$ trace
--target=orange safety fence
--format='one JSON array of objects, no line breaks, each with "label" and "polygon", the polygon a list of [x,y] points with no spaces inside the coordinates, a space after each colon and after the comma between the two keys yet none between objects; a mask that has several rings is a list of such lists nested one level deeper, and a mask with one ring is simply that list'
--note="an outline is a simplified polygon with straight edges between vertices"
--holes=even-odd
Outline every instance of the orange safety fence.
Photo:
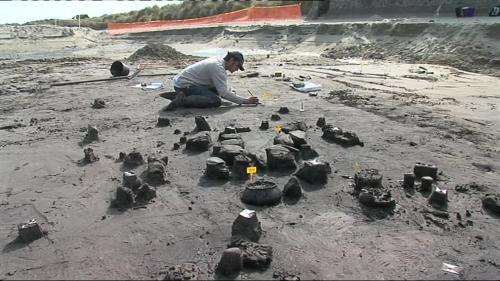
[{"label": "orange safety fence", "polygon": [[121,23],[108,23],[108,33],[112,35],[153,31],[158,31],[172,29],[192,28],[199,27],[206,27],[232,24],[241,25],[259,23],[286,21],[300,21],[302,18],[300,4],[291,5],[270,7],[252,7],[237,11],[199,18],[179,20],[168,20],[145,22]]}]

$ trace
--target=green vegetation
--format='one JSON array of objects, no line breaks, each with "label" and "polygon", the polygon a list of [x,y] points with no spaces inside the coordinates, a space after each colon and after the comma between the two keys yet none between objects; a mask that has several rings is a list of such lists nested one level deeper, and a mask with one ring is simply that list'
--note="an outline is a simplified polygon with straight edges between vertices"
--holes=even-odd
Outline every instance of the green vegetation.
[{"label": "green vegetation", "polygon": [[81,15],[76,15],[71,19],[76,20],[78,20],[79,16],[80,18],[81,19],[86,19],[91,18],[86,14],[79,14]]},{"label": "green vegetation", "polygon": [[[171,4],[160,7],[158,6],[148,7],[141,10],[124,13],[105,15],[99,17],[87,18],[81,18],[81,26],[96,29],[105,29],[108,22],[144,22],[160,20],[185,19],[204,17],[244,9],[253,6],[262,6],[295,4],[301,2],[303,13],[311,7],[312,1],[272,1],[267,2],[259,1],[185,1],[180,4]],[[25,24],[56,24],[60,26],[78,26],[78,20],[59,20],[49,19],[29,22]]]}]

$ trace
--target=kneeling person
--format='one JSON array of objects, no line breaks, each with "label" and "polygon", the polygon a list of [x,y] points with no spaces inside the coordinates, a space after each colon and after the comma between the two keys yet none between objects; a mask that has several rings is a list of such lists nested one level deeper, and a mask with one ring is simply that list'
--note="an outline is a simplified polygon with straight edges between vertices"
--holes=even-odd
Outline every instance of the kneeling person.
[{"label": "kneeling person", "polygon": [[257,97],[244,98],[237,95],[228,89],[227,84],[227,75],[226,71],[234,72],[238,70],[244,70],[243,65],[244,60],[243,55],[239,52],[228,52],[224,58],[215,57],[206,59],[189,66],[174,77],[173,82],[175,91],[175,95],[171,97],[172,101],[166,109],[172,110],[178,107],[205,108],[220,107],[222,98],[237,104],[256,104],[259,102]]}]

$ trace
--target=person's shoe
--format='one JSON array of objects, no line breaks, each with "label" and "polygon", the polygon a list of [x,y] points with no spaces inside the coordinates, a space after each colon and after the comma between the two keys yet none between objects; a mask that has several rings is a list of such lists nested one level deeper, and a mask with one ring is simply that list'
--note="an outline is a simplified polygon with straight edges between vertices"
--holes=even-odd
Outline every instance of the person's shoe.
[{"label": "person's shoe", "polygon": [[169,92],[163,92],[159,94],[160,97],[171,100],[173,101],[176,97],[176,93],[175,91],[171,91]]},{"label": "person's shoe", "polygon": [[175,100],[171,102],[170,103],[165,109],[165,111],[173,111],[177,109],[178,105],[178,104]]},{"label": "person's shoe", "polygon": [[165,110],[168,111],[172,111],[180,107],[184,106],[184,99],[183,97],[179,95],[174,99],[171,102],[167,107]]}]

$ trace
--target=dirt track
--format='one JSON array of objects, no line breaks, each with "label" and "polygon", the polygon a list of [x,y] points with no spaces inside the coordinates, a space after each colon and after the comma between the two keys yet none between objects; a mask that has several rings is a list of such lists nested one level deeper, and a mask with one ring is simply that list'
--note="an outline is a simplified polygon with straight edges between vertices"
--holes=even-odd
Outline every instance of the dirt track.
[{"label": "dirt track", "polygon": [[[307,41],[307,36],[292,35],[278,42],[274,36],[249,32],[236,42],[232,34],[226,36],[176,35],[152,38],[171,44],[181,51],[192,54],[201,48],[231,48],[264,53],[247,57],[247,70],[261,73],[256,79],[231,75],[230,84],[243,96],[250,90],[264,102],[256,108],[227,105],[215,110],[192,110],[162,111],[169,102],[154,93],[129,87],[140,82],[164,80],[169,88],[171,76],[48,88],[47,84],[58,81],[108,77],[111,60],[128,56],[150,38],[136,36],[107,39],[77,53],[92,57],[39,61],[1,61],[0,127],[14,125],[11,129],[0,129],[0,206],[1,236],[0,275],[6,279],[157,279],[168,266],[187,262],[196,263],[209,279],[230,238],[232,221],[245,206],[238,197],[245,185],[241,182],[214,183],[202,177],[209,152],[195,154],[171,148],[179,139],[173,129],[189,132],[194,129],[194,115],[204,115],[213,129],[212,140],[230,123],[251,127],[252,133],[241,133],[248,150],[260,154],[272,143],[275,131],[259,131],[260,120],[266,120],[282,106],[288,106],[291,113],[281,115],[282,121],[271,122],[271,127],[291,121],[305,121],[309,126],[307,140],[332,167],[333,171],[324,187],[304,185],[304,196],[296,203],[256,209],[264,231],[260,242],[274,247],[274,259],[267,271],[243,271],[239,279],[273,279],[273,272],[284,271],[308,279],[496,279],[500,271],[499,219],[482,208],[481,199],[486,193],[498,193],[500,162],[500,99],[498,78],[442,66],[359,59],[337,60],[318,56],[325,46],[313,43],[299,50],[293,48],[295,38]],[[130,152],[135,148],[145,156],[168,156],[168,183],[158,187],[156,200],[146,207],[120,212],[109,206],[116,189],[122,183],[122,166],[117,160],[119,152]],[[440,168],[438,185],[449,191],[448,220],[428,213],[432,208],[421,193],[406,194],[400,184],[404,173],[411,172],[416,162],[432,163]],[[363,168],[377,168],[384,176],[383,185],[390,189],[398,204],[393,212],[383,212],[362,206],[352,194],[353,175],[356,162]],[[324,141],[314,123],[322,116],[336,126],[356,132],[365,145],[347,148]],[[13,242],[17,235],[16,225],[32,217],[38,218],[50,232],[47,236],[27,245]],[[291,90],[287,83],[266,76],[279,71],[295,80],[302,74],[324,88],[316,98]],[[83,149],[79,144],[88,124],[98,127],[100,140],[85,147],[92,147],[100,160],[82,167]],[[462,277],[441,271],[442,261],[464,267]],[[263,175],[283,187],[290,175]],[[170,117],[173,127],[155,127],[158,116]],[[95,98],[105,99],[107,108],[93,109],[91,104]],[[145,73],[178,71],[167,64],[165,69],[149,70]],[[467,193],[456,192],[456,185],[469,184]],[[423,66],[434,74],[417,74],[418,66]],[[298,111],[303,101],[305,112]]]}]

